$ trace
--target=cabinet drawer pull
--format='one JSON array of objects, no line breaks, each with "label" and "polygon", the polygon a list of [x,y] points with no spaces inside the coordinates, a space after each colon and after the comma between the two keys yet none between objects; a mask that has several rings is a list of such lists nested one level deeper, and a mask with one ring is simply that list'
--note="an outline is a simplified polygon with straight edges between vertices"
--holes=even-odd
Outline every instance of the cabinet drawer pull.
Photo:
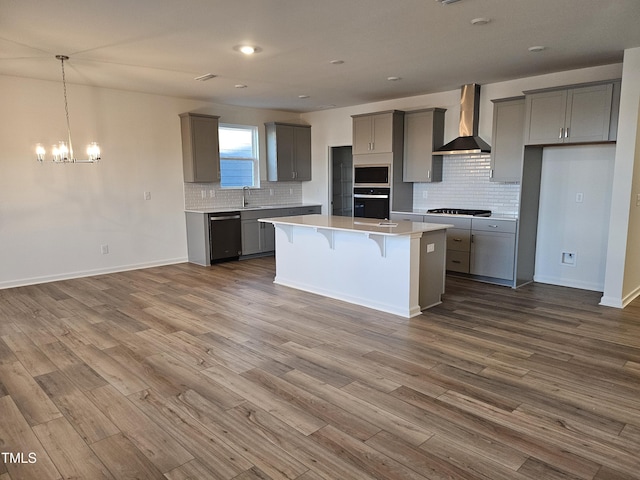
[{"label": "cabinet drawer pull", "polygon": [[498,225],[492,224],[493,225],[488,225],[488,227],[493,228],[498,228]]},{"label": "cabinet drawer pull", "polygon": [[460,264],[461,262],[462,261],[456,260],[451,260],[451,263]]},{"label": "cabinet drawer pull", "polygon": [[455,242],[462,242],[462,239],[460,238],[453,238],[452,240]]}]

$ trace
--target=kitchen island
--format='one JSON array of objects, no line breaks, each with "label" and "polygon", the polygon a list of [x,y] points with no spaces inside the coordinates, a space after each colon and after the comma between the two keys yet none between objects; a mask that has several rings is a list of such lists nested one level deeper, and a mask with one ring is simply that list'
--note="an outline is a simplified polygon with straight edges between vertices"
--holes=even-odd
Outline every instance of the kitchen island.
[{"label": "kitchen island", "polygon": [[275,225],[276,237],[276,272],[275,283],[345,301],[409,318],[420,314],[422,310],[440,303],[444,287],[446,240],[446,229],[453,225],[410,222],[392,222],[374,219],[318,215],[307,215],[259,219]]}]

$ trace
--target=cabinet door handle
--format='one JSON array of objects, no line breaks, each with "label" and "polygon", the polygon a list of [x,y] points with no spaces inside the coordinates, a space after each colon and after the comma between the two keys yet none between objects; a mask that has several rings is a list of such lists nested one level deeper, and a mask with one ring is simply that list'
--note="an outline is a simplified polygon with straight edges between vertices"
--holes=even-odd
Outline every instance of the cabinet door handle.
[{"label": "cabinet door handle", "polygon": [[456,260],[452,260],[451,263],[460,264],[461,262],[462,261]]},{"label": "cabinet door handle", "polygon": [[557,138],[561,139],[563,138],[564,128],[561,128],[560,130],[559,137]]},{"label": "cabinet door handle", "polygon": [[567,127],[565,130],[565,138],[568,138],[570,133],[569,134],[570,130],[570,127]]},{"label": "cabinet door handle", "polygon": [[494,169],[491,169],[490,172],[490,178],[493,178],[494,174]]},{"label": "cabinet door handle", "polygon": [[431,179],[431,173],[429,169],[427,172],[427,178],[430,179]]}]

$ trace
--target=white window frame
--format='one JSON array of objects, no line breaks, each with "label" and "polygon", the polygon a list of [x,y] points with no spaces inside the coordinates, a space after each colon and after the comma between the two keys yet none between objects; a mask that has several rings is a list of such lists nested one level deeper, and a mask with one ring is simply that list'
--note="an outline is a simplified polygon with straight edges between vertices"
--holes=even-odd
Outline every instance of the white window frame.
[{"label": "white window frame", "polygon": [[223,153],[220,153],[220,161],[227,160],[227,161],[240,160],[244,161],[249,160],[253,162],[253,185],[223,186],[222,171],[222,164],[221,167],[221,188],[226,189],[241,189],[246,186],[253,188],[260,188],[259,161],[259,142],[258,127],[254,125],[244,125],[236,124],[220,123],[218,129],[230,129],[247,130],[251,132],[252,136],[252,157],[223,157]]}]

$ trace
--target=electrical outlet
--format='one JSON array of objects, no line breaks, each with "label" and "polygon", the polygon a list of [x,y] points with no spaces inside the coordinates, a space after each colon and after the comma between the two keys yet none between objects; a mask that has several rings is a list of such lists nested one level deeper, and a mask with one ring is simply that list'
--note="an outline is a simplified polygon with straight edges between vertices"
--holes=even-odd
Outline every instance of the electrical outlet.
[{"label": "electrical outlet", "polygon": [[109,254],[109,248],[108,244],[104,244],[100,246],[101,250],[101,254],[106,255],[104,254]]},{"label": "electrical outlet", "polygon": [[423,199],[427,199],[428,197],[428,191],[426,190],[425,189],[422,193],[422,197]]},{"label": "electrical outlet", "polygon": [[272,196],[273,196],[274,192],[272,188],[270,188],[269,191],[269,195]]},{"label": "electrical outlet", "polygon": [[207,196],[206,190],[202,189],[201,192],[201,198],[206,200]]},{"label": "electrical outlet", "polygon": [[575,199],[576,203],[582,203],[584,199],[584,196],[582,192],[577,192],[576,195]]},{"label": "electrical outlet", "polygon": [[215,191],[214,189],[210,189],[209,192],[209,197],[211,198],[215,198]]},{"label": "electrical outlet", "polygon": [[637,194],[636,199],[636,206],[640,206],[640,194]]},{"label": "electrical outlet", "polygon": [[144,194],[144,200],[150,200],[151,198],[151,192],[147,191],[145,191]]}]

